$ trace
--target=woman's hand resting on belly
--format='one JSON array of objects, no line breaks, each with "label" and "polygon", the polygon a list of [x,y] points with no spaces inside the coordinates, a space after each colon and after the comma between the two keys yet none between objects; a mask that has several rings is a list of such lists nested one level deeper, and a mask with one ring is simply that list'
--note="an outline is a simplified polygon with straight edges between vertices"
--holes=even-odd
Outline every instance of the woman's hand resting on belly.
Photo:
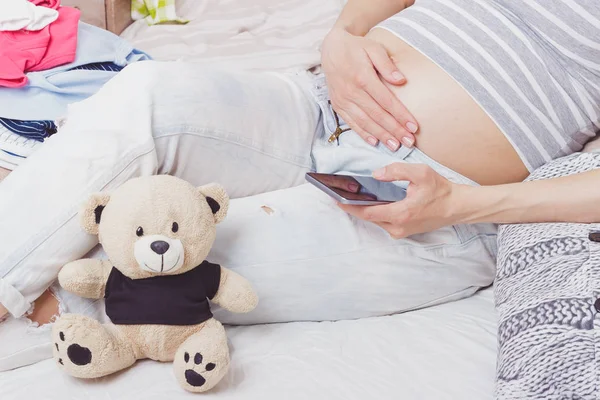
[{"label": "woman's hand resting on belly", "polygon": [[[409,6],[414,1],[350,0],[322,45],[322,63],[326,76],[333,108],[356,133],[373,146],[379,141],[395,152],[400,144],[409,147],[414,145],[434,160],[480,184],[494,184],[521,181],[527,176],[528,170],[510,142],[492,119],[457,81],[431,60],[392,33],[384,29],[372,29],[377,23]],[[405,78],[394,78],[394,72],[401,72]]]},{"label": "woman's hand resting on belly", "polygon": [[354,35],[347,29],[338,25],[332,29],[325,39],[322,46],[322,66],[326,76],[331,103],[334,109],[352,129],[371,145],[375,146],[380,141],[393,151],[397,150],[401,144],[410,147],[415,143],[414,133],[418,130],[417,121],[397,97],[383,84],[382,79],[393,85],[403,85],[406,80],[389,56],[385,48],[380,44],[361,35]]}]

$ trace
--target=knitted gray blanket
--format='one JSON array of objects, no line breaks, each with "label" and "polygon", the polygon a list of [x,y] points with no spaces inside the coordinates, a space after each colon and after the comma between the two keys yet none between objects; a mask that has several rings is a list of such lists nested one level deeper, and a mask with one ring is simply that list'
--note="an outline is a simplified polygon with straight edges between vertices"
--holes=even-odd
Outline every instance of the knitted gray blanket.
[{"label": "knitted gray blanket", "polygon": [[[539,224],[504,225],[500,227],[498,238],[499,253],[495,292],[496,304],[499,317],[496,398],[500,400],[517,399],[555,400],[562,399],[600,399],[599,381],[600,330],[594,329],[600,325],[600,235],[590,234],[600,231],[600,224],[547,223]],[[568,175],[600,168],[600,153],[578,153],[552,162],[535,171],[527,180],[538,180]]]}]

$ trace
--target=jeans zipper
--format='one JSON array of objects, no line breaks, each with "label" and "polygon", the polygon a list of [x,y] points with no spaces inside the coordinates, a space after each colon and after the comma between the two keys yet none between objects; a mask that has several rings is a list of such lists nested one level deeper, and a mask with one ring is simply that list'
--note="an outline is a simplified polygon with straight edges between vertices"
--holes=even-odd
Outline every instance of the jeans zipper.
[{"label": "jeans zipper", "polygon": [[[331,134],[328,140],[329,143],[334,143],[332,142],[337,141],[338,146],[339,144],[339,138],[341,134],[347,131],[351,130],[351,128],[341,129],[339,118],[336,112],[332,109],[333,115],[336,123],[336,127],[335,131]],[[329,100],[329,104],[331,105],[331,103]]]}]

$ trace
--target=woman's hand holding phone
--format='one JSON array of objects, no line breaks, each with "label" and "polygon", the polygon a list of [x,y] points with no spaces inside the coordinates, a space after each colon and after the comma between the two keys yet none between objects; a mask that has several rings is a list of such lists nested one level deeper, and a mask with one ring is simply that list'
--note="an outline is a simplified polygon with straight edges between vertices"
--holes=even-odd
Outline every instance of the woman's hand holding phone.
[{"label": "woman's hand holding phone", "polygon": [[462,185],[454,184],[440,175],[427,165],[422,164],[394,163],[373,173],[374,178],[384,182],[401,181],[409,181],[410,183],[407,189],[407,196],[404,200],[385,205],[361,206],[339,204],[340,208],[359,219],[372,222],[386,230],[393,238],[400,239],[414,234],[433,231],[444,226],[455,224],[459,219],[457,213],[456,193]]}]

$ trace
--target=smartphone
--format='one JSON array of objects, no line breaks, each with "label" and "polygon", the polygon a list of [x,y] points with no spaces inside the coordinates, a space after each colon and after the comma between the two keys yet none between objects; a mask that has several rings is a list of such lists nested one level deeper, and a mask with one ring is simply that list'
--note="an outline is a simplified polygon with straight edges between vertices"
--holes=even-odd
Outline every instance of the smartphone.
[{"label": "smartphone", "polygon": [[332,174],[310,173],[306,173],[306,180],[333,198],[340,203],[351,205],[377,205],[390,203],[403,200],[406,196],[406,190],[396,184],[389,182],[382,182],[370,177]]}]

